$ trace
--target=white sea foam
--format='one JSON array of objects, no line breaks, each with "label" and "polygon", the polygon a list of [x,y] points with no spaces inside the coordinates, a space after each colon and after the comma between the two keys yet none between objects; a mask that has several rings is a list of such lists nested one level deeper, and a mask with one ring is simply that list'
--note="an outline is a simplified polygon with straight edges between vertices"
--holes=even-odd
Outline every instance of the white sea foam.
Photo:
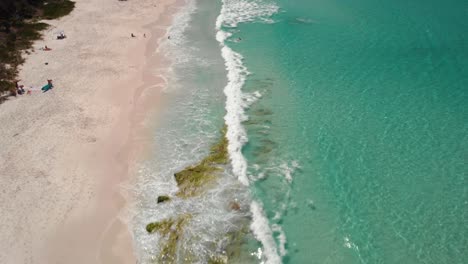
[{"label": "white sea foam", "polygon": [[171,45],[176,45],[181,46],[187,42],[185,35],[186,31],[189,26],[192,19],[192,14],[197,10],[196,0],[186,0],[181,10],[174,16],[172,25],[168,29],[168,33],[171,37],[171,42],[170,40]]},{"label": "white sea foam", "polygon": [[[264,261],[263,263],[268,264],[272,264],[281,263],[281,259],[277,251],[276,244],[274,240],[272,231],[269,226],[268,219],[264,215],[263,209],[260,204],[255,201],[251,203],[250,209],[252,214],[253,220],[250,227],[252,231],[256,238],[262,243],[264,250],[263,249]],[[260,257],[263,258],[263,256]]]},{"label": "white sea foam", "polygon": [[236,27],[239,23],[259,21],[265,23],[273,23],[271,16],[278,12],[279,8],[276,4],[271,2],[260,0],[223,0],[223,7],[220,16],[217,21],[216,26],[219,30],[222,25],[230,27]]},{"label": "white sea foam", "polygon": [[251,96],[244,94],[242,90],[246,77],[249,73],[247,69],[242,62],[243,56],[225,45],[225,41],[233,34],[222,30],[222,26],[236,27],[238,23],[256,21],[265,22],[269,22],[271,15],[278,11],[278,6],[262,1],[240,0],[223,0],[223,4],[219,15],[216,22],[216,38],[221,46],[221,54],[225,61],[225,65],[228,72],[228,83],[225,88],[224,92],[227,98],[226,103],[226,112],[225,121],[227,126],[228,150],[234,174],[238,177],[239,181],[245,185],[249,185],[249,181],[246,173],[247,169],[247,162],[241,152],[243,146],[248,140],[245,130],[241,123],[248,120],[244,110],[260,96],[257,92]]},{"label": "white sea foam", "polygon": [[225,60],[225,65],[228,72],[228,83],[224,90],[226,97],[226,114],[224,119],[228,129],[226,135],[229,141],[228,150],[234,174],[238,177],[239,181],[245,185],[248,185],[249,183],[246,173],[247,167],[247,163],[241,151],[242,147],[248,140],[245,129],[242,125],[242,122],[247,120],[244,109],[245,105],[241,89],[244,84],[246,76],[249,73],[242,63],[242,56],[226,46],[222,46],[222,55]]},{"label": "white sea foam", "polygon": [[280,256],[285,256],[287,253],[286,247],[287,239],[285,234],[281,226],[277,224],[273,224],[272,226],[272,230],[279,235],[276,236],[279,242],[279,250]]},{"label": "white sea foam", "polygon": [[[171,68],[191,63],[195,63],[202,66],[206,66],[210,65],[210,62],[201,57],[196,53],[200,50],[195,45],[191,45],[187,37],[187,30],[192,23],[193,15],[197,10],[197,0],[185,0],[185,4],[180,7],[180,8],[174,16],[171,26],[167,28],[166,34],[162,39],[161,37],[156,53],[162,50],[167,54],[172,66]],[[169,73],[170,78],[174,80],[178,79],[172,68]]]},{"label": "white sea foam", "polygon": [[287,181],[289,182],[287,183],[292,183],[293,179],[293,176],[292,176],[296,170],[296,169],[300,168],[298,162],[296,161],[292,161],[291,164],[285,163],[284,163],[280,165],[280,169],[282,170],[282,173]]},{"label": "white sea foam", "polygon": [[245,102],[246,107],[248,107],[257,101],[262,96],[260,92],[258,91],[254,91],[256,92],[248,93],[244,93],[244,97],[243,99]]}]

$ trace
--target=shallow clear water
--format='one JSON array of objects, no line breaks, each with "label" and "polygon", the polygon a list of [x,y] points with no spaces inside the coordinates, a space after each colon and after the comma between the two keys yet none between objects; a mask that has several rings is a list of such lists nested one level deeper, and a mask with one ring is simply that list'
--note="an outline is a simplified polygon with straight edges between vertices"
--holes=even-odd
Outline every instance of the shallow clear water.
[{"label": "shallow clear water", "polygon": [[[267,175],[255,184],[255,192],[264,205],[272,223],[282,226],[288,241],[285,263],[461,263],[468,257],[466,248],[468,244],[467,215],[468,203],[466,169],[467,130],[468,40],[467,2],[404,1],[277,1],[281,12],[274,16],[275,24],[244,24],[238,26],[243,41],[234,48],[244,56],[246,65],[253,74],[244,90],[264,90],[264,97],[250,109],[251,124],[246,124],[250,141],[244,150],[249,161],[251,174],[256,177],[259,170]],[[284,183],[281,165],[293,166],[294,161],[298,165],[291,184]],[[279,206],[284,204],[287,208],[275,219]],[[262,132],[265,123],[269,128]]]},{"label": "shallow clear water", "polygon": [[[225,188],[239,194],[250,206],[252,236],[244,249],[247,254],[257,252],[258,262],[276,263],[463,263],[468,257],[468,182],[466,178],[468,63],[468,3],[464,1],[439,1],[301,0],[227,0],[215,3],[200,0],[180,43],[172,51],[179,51],[182,59],[174,67],[174,76],[167,94],[169,104],[155,136],[155,158],[142,168],[144,201],[169,190],[176,191],[172,176],[174,172],[198,160],[208,153],[209,145],[215,141],[224,122],[228,125],[231,148],[232,167],[226,171],[226,185],[218,186],[217,192]],[[161,214],[161,209],[144,203],[141,223]],[[209,202],[217,211],[211,220],[219,224],[234,219],[223,215],[222,205]],[[141,244],[149,248],[153,240],[140,231]],[[174,205],[174,211],[194,204]],[[192,226],[192,232],[202,232]],[[246,178],[249,186],[241,184]],[[198,212],[210,211],[202,208]]]}]

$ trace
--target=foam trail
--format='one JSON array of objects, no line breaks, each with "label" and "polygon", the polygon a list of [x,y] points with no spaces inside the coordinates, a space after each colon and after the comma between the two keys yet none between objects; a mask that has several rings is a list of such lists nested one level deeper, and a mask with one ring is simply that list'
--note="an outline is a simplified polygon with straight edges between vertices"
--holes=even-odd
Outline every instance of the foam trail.
[{"label": "foam trail", "polygon": [[263,244],[265,257],[266,259],[265,264],[272,264],[281,263],[281,258],[280,258],[276,249],[276,244],[273,238],[272,230],[269,227],[268,219],[264,215],[262,207],[258,203],[254,201],[251,205],[250,209],[253,216],[253,220],[250,227],[256,238]]},{"label": "foam trail", "polygon": [[242,147],[248,140],[245,129],[242,125],[243,121],[247,120],[244,110],[243,94],[241,89],[245,81],[245,77],[248,73],[246,68],[242,64],[242,56],[225,45],[222,49],[222,55],[226,62],[225,64],[228,71],[228,83],[224,90],[226,97],[226,111],[225,122],[228,128],[226,136],[229,140],[228,151],[229,153],[234,174],[238,177],[239,181],[245,185],[250,185],[246,173],[247,169],[247,163],[241,152]]},{"label": "foam trail", "polygon": [[283,230],[280,225],[275,224],[271,227],[273,231],[278,233],[277,239],[278,239],[280,244],[279,247],[279,252],[281,256],[285,256],[287,253],[286,247],[287,239],[285,234]]},{"label": "foam trail", "polygon": [[228,83],[224,89],[224,92],[226,96],[226,109],[225,122],[227,126],[227,131],[226,136],[228,139],[228,150],[234,175],[235,174],[243,185],[249,185],[249,181],[246,174],[247,168],[247,163],[241,152],[242,147],[248,140],[245,130],[242,125],[243,121],[247,120],[244,109],[243,94],[241,89],[245,82],[246,75],[248,75],[248,72],[246,68],[242,63],[243,56],[235,52],[224,44],[224,42],[231,34],[218,29],[216,38],[222,47],[221,50],[221,54],[225,61],[225,65],[228,72]]}]

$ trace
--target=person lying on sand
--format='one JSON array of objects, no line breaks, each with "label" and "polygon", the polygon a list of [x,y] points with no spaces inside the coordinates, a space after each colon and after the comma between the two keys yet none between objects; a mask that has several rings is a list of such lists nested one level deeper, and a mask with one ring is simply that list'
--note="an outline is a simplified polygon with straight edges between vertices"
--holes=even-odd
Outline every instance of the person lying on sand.
[{"label": "person lying on sand", "polygon": [[132,33],[131,32],[131,37],[134,38],[136,36]]},{"label": "person lying on sand", "polygon": [[47,46],[46,44],[43,50],[46,51],[48,51],[53,50],[48,47]]},{"label": "person lying on sand", "polygon": [[44,92],[46,92],[53,88],[52,80],[47,80],[47,85],[44,86],[40,89]]}]

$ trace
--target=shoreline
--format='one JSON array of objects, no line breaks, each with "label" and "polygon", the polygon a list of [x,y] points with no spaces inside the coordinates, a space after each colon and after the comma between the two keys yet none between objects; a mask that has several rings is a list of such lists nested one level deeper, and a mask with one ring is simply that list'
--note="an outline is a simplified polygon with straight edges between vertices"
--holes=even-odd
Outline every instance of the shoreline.
[{"label": "shoreline", "polygon": [[[122,210],[131,203],[129,193],[121,193],[122,186],[134,179],[133,164],[144,155],[145,145],[149,140],[146,131],[145,118],[158,110],[160,88],[166,84],[162,77],[155,77],[151,72],[156,65],[162,71],[165,60],[161,55],[152,56],[152,50],[165,35],[174,13],[173,8],[181,5],[182,0],[168,0],[155,6],[149,0],[138,3],[127,2],[82,0],[77,2],[76,8],[70,15],[59,20],[49,21],[51,28],[44,33],[44,39],[34,43],[36,51],[26,57],[26,61],[20,71],[20,77],[27,88],[29,83],[38,83],[45,78],[53,78],[55,88],[45,94],[35,93],[15,98],[0,105],[1,132],[6,135],[13,134],[14,139],[3,139],[0,158],[5,160],[0,167],[4,175],[2,182],[4,191],[0,196],[2,212],[7,212],[0,219],[7,224],[0,228],[0,234],[6,239],[1,245],[0,263],[38,263],[64,261],[68,263],[135,263],[131,230],[127,225]],[[65,41],[55,41],[50,37],[56,29],[64,30],[68,37]],[[51,47],[53,51],[46,53],[37,49],[45,45]],[[97,40],[94,45],[89,45],[89,39]],[[31,181],[31,176],[44,182]],[[132,31],[138,38],[129,38]],[[99,19],[99,13],[105,17],[105,21]],[[15,223],[12,219],[25,219]],[[11,201],[16,195],[22,198]],[[125,27],[115,22],[124,22]],[[143,32],[148,36],[142,39]],[[43,66],[46,59],[49,63]],[[21,186],[19,191],[15,186]]]}]

